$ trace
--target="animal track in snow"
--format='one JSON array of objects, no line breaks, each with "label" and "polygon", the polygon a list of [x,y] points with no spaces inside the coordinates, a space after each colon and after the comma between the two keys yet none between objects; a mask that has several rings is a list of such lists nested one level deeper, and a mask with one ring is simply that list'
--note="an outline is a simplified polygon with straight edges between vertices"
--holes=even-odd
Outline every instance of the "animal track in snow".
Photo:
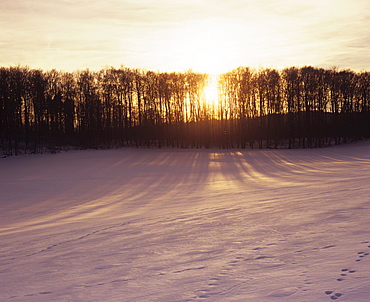
[{"label": "animal track in snow", "polygon": [[[75,239],[67,240],[62,242],[58,242],[58,243],[48,246],[45,248],[33,253],[26,255],[28,257],[36,255],[44,252],[49,251],[58,246],[64,244],[66,244],[83,239],[87,237],[97,233],[103,230],[99,230],[91,233],[89,233],[85,235]],[[16,258],[12,259],[13,260]]]},{"label": "animal track in snow", "polygon": [[352,270],[347,268],[343,268],[345,269],[341,269],[341,273],[340,275],[341,277],[337,278],[337,281],[342,281],[346,279],[342,277],[346,277],[349,274],[347,273],[351,274],[356,272],[356,270]]},{"label": "animal track in snow", "polygon": [[[224,293],[229,292],[242,285],[248,281],[241,282],[226,289],[226,283],[222,281],[229,278],[229,276],[235,274],[233,272],[240,273],[240,266],[244,266],[246,261],[254,261],[255,264],[259,263],[265,260],[273,259],[276,257],[261,255],[261,250],[264,250],[276,245],[276,243],[271,243],[264,246],[258,246],[250,249],[254,255],[241,255],[235,256],[224,264],[220,269],[217,275],[213,275],[213,277],[209,278],[206,286],[201,289],[196,290],[194,296],[188,301],[201,300],[209,298],[216,294]],[[286,296],[293,293],[293,291],[283,290],[273,294]],[[180,273],[186,270],[182,270],[180,271],[176,271],[173,273]],[[294,292],[297,290],[295,288]]]},{"label": "animal track in snow", "polygon": [[330,297],[332,300],[336,300],[337,299],[343,295],[342,293],[335,293],[332,291],[325,291],[326,296],[327,295],[330,295]]},{"label": "animal track in snow", "polygon": [[[130,223],[131,222],[126,222],[124,223],[110,226],[93,231],[77,238],[64,241],[48,246],[45,248],[33,253],[25,255],[28,257],[36,255],[44,252],[49,251],[60,245],[62,245],[78,241],[84,239],[88,237],[111,229],[118,228],[119,228],[126,225]],[[11,260],[15,260],[16,258],[12,257]]]},{"label": "animal track in snow", "polygon": [[366,252],[361,251],[361,252],[356,253],[359,255],[359,259],[355,260],[358,262],[362,260],[362,258],[363,258],[369,255],[369,254],[370,253]]},{"label": "animal track in snow", "polygon": [[[340,281],[345,281],[347,277],[348,277],[352,274],[356,273],[356,269],[344,268],[340,270],[340,277],[336,279],[337,281],[342,282]],[[331,296],[329,297],[333,300],[339,299],[342,295],[343,297],[343,293],[334,293],[334,291],[328,290],[329,291],[325,291],[325,294]],[[369,252],[359,251],[361,252],[357,252],[358,257],[359,258],[354,261],[358,262],[362,260],[367,256],[369,255]],[[363,244],[369,244],[369,241],[364,241],[360,243]],[[367,246],[370,248],[370,245]]]},{"label": "animal track in snow", "polygon": [[[207,287],[199,290],[197,290],[197,294],[191,299],[196,299],[194,300],[201,299],[206,299],[211,297],[211,296],[217,294],[215,293],[225,292],[225,291],[224,286],[223,288],[219,288],[220,284],[223,284],[222,280],[226,278],[228,278],[228,276],[232,270],[237,269],[236,266],[240,265],[243,261],[249,260],[249,258],[246,258],[242,256],[236,256],[236,257],[229,261],[222,267],[220,272],[212,277],[208,279]],[[226,292],[232,290],[233,288],[239,286],[237,285],[225,290]]]}]

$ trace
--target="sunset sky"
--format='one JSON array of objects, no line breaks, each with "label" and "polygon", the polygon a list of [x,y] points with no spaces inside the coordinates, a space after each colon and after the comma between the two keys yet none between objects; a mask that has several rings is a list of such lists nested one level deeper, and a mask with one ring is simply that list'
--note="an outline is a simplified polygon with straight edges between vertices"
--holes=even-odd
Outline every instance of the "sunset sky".
[{"label": "sunset sky", "polygon": [[140,68],[158,71],[183,71],[188,69],[215,74],[225,72],[240,66],[283,68],[287,66],[299,66],[310,65],[327,68],[334,66],[344,69],[348,68],[358,71],[370,69],[370,1],[365,0],[213,0],[65,0],[0,0],[0,66],[28,65],[32,68],[67,70],[68,71],[87,68],[98,70],[107,66],[120,67]]}]

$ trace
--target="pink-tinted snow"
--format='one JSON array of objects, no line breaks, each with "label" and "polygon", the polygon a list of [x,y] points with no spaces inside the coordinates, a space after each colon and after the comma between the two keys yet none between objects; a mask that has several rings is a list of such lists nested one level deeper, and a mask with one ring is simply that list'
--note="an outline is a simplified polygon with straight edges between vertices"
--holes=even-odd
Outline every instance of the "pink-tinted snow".
[{"label": "pink-tinted snow", "polygon": [[370,142],[364,142],[322,149],[280,150],[217,150],[127,149],[96,151],[71,151],[58,154],[28,155],[0,159],[0,301],[232,301],[282,301],[286,302],[339,301],[363,302],[370,301],[370,181]]}]

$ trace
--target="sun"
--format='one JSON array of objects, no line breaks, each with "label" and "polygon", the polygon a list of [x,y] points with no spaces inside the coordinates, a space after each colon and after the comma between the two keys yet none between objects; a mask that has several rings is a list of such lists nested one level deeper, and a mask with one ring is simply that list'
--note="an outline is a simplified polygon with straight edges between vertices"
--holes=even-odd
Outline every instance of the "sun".
[{"label": "sun", "polygon": [[203,92],[204,94],[204,99],[207,104],[207,105],[215,107],[218,103],[219,97],[218,85],[218,81],[219,77],[210,75],[208,79],[208,83],[205,87]]}]

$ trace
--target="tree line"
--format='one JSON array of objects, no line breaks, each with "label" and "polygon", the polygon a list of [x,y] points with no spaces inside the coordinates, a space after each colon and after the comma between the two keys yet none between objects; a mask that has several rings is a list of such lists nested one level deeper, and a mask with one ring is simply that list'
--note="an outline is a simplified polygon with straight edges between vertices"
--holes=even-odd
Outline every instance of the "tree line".
[{"label": "tree line", "polygon": [[91,148],[104,148],[116,146],[198,148],[206,147],[227,148],[279,148],[320,147],[370,137],[370,115],[369,111],[370,93],[370,72],[316,68],[311,66],[286,68],[282,70],[266,68],[256,69],[241,67],[220,75],[218,81],[219,100],[213,104],[207,101],[204,91],[211,80],[210,75],[191,71],[179,72],[157,72],[126,68],[106,68],[99,71],[86,70],[71,72],[53,70],[47,71],[18,66],[0,68],[0,144],[4,154],[17,154],[21,152],[39,153],[47,149],[52,152],[64,147]]}]

